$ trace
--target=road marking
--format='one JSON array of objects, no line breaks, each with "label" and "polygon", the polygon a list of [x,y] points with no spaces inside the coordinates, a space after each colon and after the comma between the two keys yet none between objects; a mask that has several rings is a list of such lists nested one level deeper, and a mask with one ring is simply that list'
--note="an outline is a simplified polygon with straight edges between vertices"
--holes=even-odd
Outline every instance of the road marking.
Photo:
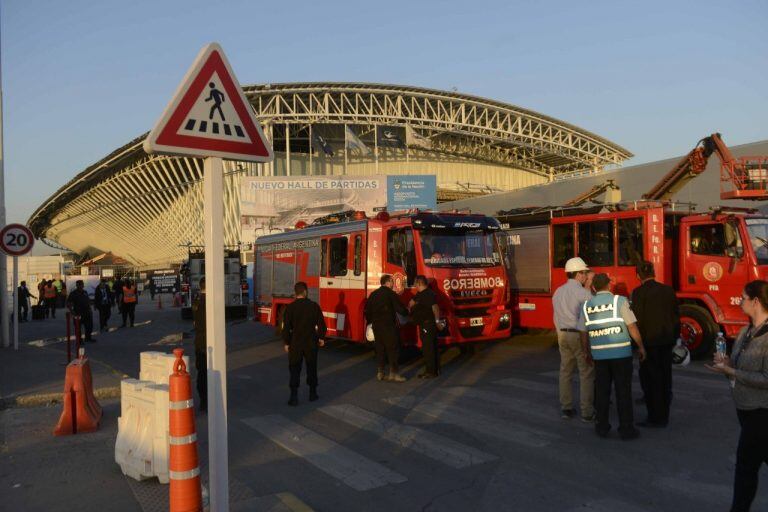
[{"label": "road marking", "polygon": [[[728,383],[724,381],[720,382],[692,377],[682,376],[673,374],[672,381],[672,391],[675,395],[696,401],[712,399],[705,394],[710,390],[728,390]],[[540,376],[556,379],[559,379],[559,371],[548,371],[539,373]],[[640,389],[639,379],[636,374],[633,377],[633,389]],[[575,371],[573,381],[578,383],[578,375]],[[707,389],[691,389],[697,387]]]},{"label": "road marking", "polygon": [[524,427],[524,426],[475,412],[470,412],[465,408],[428,398],[424,400],[414,396],[404,396],[384,399],[388,403],[434,419],[446,423],[452,424],[468,430],[473,430],[499,439],[516,443],[527,446],[540,448],[549,445],[554,438],[558,440],[559,436]]},{"label": "road marking", "polygon": [[407,481],[406,477],[360,455],[355,452],[280,415],[276,414],[242,419],[244,423],[258,431],[273,442],[310,463],[319,469],[358,491],[364,491],[384,486],[393,483],[401,483]]},{"label": "road marking", "polygon": [[685,388],[689,391],[696,386],[725,391],[730,391],[730,385],[727,379],[723,377],[717,380],[697,378],[689,376],[672,375],[673,391],[675,391],[675,383],[683,383]]},{"label": "road marking", "polygon": [[[561,423],[559,408],[554,406],[549,407],[538,404],[533,404],[529,402],[511,397],[504,394],[492,391],[487,391],[471,387],[455,386],[457,387],[444,388],[436,391],[442,394],[448,394],[452,396],[476,399],[484,401],[505,409],[509,409],[528,417],[534,417],[548,421],[556,420]],[[591,424],[578,423],[588,426]]]},{"label": "road marking", "polygon": [[550,383],[545,383],[521,379],[515,378],[506,378],[494,382],[494,384],[499,384],[499,385],[516,387],[530,391],[540,392],[555,395],[558,393],[558,387]]},{"label": "road marking", "polygon": [[582,505],[569,509],[569,512],[613,512],[617,511],[628,512],[649,512],[656,509],[656,507],[651,507],[647,508],[638,506],[624,501],[611,498],[607,498],[585,503]]},{"label": "road marking", "polygon": [[426,431],[412,426],[404,425],[351,404],[320,407],[320,411],[334,418],[359,428],[373,433],[404,448],[410,449],[455,468],[461,468],[487,462],[496,459],[497,457],[457,442],[444,436]]}]

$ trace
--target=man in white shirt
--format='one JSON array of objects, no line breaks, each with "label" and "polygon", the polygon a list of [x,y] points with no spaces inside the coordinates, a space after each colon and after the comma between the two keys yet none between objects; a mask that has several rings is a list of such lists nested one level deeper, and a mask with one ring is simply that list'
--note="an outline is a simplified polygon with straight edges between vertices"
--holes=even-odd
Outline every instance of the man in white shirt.
[{"label": "man in white shirt", "polygon": [[579,326],[579,317],[582,305],[593,296],[584,286],[589,269],[580,257],[570,259],[566,262],[565,269],[568,281],[557,289],[553,296],[554,323],[556,328],[561,359],[559,381],[559,393],[561,408],[561,418],[570,419],[574,417],[572,385],[573,372],[578,367],[580,383],[580,405],[582,422],[594,422],[594,367],[588,363],[580,341]]}]

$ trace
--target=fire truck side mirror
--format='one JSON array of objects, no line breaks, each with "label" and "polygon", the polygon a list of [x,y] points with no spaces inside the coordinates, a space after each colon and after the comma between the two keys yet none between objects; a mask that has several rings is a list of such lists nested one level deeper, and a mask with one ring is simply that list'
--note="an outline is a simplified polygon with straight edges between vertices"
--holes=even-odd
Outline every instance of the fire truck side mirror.
[{"label": "fire truck side mirror", "polygon": [[743,248],[741,247],[727,247],[725,251],[727,256],[731,258],[737,259],[741,259],[743,257],[744,253]]}]

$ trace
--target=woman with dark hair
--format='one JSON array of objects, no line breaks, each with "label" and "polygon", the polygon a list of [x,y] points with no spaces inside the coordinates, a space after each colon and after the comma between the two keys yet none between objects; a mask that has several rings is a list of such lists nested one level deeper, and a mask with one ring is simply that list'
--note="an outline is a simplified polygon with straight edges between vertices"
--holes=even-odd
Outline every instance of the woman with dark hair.
[{"label": "woman with dark hair", "polygon": [[729,377],[733,390],[733,396],[741,429],[737,452],[733,498],[731,512],[749,511],[757,490],[759,471],[763,463],[768,464],[768,282],[761,280],[748,282],[742,293],[741,308],[750,320],[750,325],[740,332],[734,344],[731,357],[716,352],[713,365],[706,368]]}]

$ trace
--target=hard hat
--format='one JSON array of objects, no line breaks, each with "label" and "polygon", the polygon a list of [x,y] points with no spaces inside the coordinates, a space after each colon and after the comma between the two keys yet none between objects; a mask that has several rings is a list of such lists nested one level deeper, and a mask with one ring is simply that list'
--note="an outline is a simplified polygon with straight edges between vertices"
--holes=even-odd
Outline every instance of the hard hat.
[{"label": "hard hat", "polygon": [[372,326],[372,324],[368,324],[366,328],[366,332],[365,336],[367,341],[371,342],[375,341],[374,332]]},{"label": "hard hat", "polygon": [[583,260],[579,257],[574,257],[567,260],[565,267],[565,272],[576,272],[589,270],[589,268]]},{"label": "hard hat", "polygon": [[690,362],[690,353],[688,349],[685,345],[679,344],[674,347],[672,354],[672,360],[673,364],[680,366],[687,366]]}]

